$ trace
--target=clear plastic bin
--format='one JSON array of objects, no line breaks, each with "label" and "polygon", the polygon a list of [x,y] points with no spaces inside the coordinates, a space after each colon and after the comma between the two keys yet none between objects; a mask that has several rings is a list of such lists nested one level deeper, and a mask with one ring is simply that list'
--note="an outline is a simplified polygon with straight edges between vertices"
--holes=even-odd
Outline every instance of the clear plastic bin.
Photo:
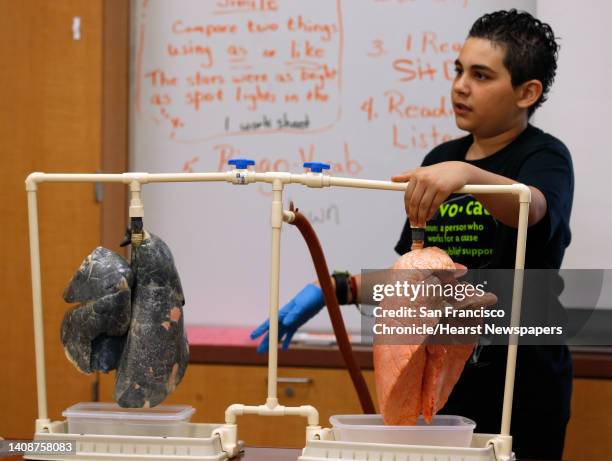
[{"label": "clear plastic bin", "polygon": [[121,408],[115,403],[91,402],[93,403],[78,403],[65,410],[62,414],[67,418],[69,434],[121,435],[150,436],[185,437],[188,433],[187,424],[195,411],[193,407],[185,405],[161,405],[151,408]]},{"label": "clear plastic bin", "polygon": [[474,421],[461,416],[445,415],[437,415],[433,417],[431,423],[427,424],[421,416],[418,420],[417,425],[409,426],[397,426],[385,425],[381,415],[335,415],[330,417],[330,422],[332,426],[336,440],[360,442],[398,444],[437,446],[470,447],[473,432],[476,425]]}]

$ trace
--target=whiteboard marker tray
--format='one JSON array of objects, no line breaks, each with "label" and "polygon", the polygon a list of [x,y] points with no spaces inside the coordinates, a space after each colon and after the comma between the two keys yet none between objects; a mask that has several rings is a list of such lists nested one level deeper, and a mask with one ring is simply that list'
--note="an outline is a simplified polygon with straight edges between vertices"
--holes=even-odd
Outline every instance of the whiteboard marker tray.
[{"label": "whiteboard marker tray", "polygon": [[228,459],[227,455],[223,450],[219,436],[212,436],[212,432],[223,424],[187,423],[188,428],[187,437],[131,436],[121,435],[105,435],[73,434],[67,433],[67,421],[54,421],[49,426],[50,432],[35,432],[34,441],[74,441],[76,445],[76,454],[51,455],[47,454],[35,455],[25,453],[24,458],[34,460],[52,460],[75,461],[83,460],[134,461],[184,461],[188,460],[221,461]]},{"label": "whiteboard marker tray", "polygon": [[416,461],[514,461],[516,457],[506,460],[496,457],[493,447],[487,445],[488,441],[497,436],[489,434],[473,434],[471,447],[444,447],[409,445],[337,441],[333,439],[334,431],[324,429],[324,440],[309,440],[297,461],[343,461],[347,460]]}]

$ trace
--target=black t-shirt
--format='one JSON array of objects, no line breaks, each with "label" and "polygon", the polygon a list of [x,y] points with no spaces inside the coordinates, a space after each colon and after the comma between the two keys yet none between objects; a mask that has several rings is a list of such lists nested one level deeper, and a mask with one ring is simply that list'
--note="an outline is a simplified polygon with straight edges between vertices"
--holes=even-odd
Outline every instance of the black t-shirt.
[{"label": "black t-shirt", "polygon": [[[478,167],[540,189],[547,201],[546,215],[540,222],[528,228],[525,268],[530,269],[558,269],[571,238],[569,225],[574,185],[572,161],[568,150],[561,141],[528,124],[526,129],[511,143],[493,155],[474,161],[466,161],[465,156],[473,141],[472,135],[442,144],[431,151],[424,159],[423,166],[449,161],[465,161]],[[513,446],[517,456],[525,458],[556,459],[561,458],[566,424],[569,418],[572,378],[571,356],[566,346],[519,346],[518,351],[512,419]],[[469,268],[514,269],[517,231],[499,222],[471,195],[453,194],[440,207],[434,218],[427,223],[425,246],[438,246],[447,251],[454,261],[465,265]],[[487,346],[478,349],[466,366],[441,414],[457,414],[472,418],[477,422],[477,432],[499,433],[501,417],[507,350],[506,346]],[[410,250],[411,242],[410,226],[407,220],[395,250],[401,255]]]},{"label": "black t-shirt", "polygon": [[[572,161],[568,150],[562,142],[532,125],[528,127],[512,142],[496,153],[485,158],[471,161],[464,158],[473,141],[471,135],[439,145],[426,156],[422,164],[426,166],[448,161],[464,161],[480,168],[537,188],[542,192],[547,202],[547,212],[542,220],[528,229],[525,269],[559,268],[566,248],[570,244],[571,235],[569,224],[574,185]],[[473,196],[464,194],[453,194],[440,207],[434,218],[427,223],[425,246],[437,246],[447,251],[454,261],[473,269],[484,267],[514,269],[517,231],[495,220]],[[395,249],[400,255],[410,250],[411,242],[410,224],[407,220]]]}]

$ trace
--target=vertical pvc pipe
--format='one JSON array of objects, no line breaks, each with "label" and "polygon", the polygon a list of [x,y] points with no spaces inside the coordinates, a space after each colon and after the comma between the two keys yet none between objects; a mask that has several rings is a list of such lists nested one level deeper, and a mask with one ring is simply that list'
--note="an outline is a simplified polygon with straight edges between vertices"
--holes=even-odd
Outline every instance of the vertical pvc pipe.
[{"label": "vertical pvc pipe", "polygon": [[32,288],[33,312],[34,330],[35,354],[38,409],[38,416],[39,420],[48,420],[46,385],[46,379],[44,341],[44,331],[41,286],[40,254],[39,245],[39,235],[37,213],[37,207],[36,184],[27,189],[28,205],[29,237],[30,249],[31,270]]},{"label": "vertical pvc pipe", "polygon": [[268,407],[273,408],[278,404],[277,393],[278,342],[278,319],[279,297],[280,261],[280,239],[281,227],[283,219],[282,196],[283,184],[280,179],[275,179],[272,184],[273,195],[272,199],[271,218],[272,235],[271,248],[270,294],[269,317],[269,342],[268,375],[268,396],[266,404]]},{"label": "vertical pvc pipe", "polygon": [[[517,236],[517,242],[515,262],[511,320],[511,326],[519,326],[520,320],[524,275],[525,258],[529,207],[529,194],[527,193],[527,198],[521,193],[520,197],[519,220]],[[510,431],[514,386],[517,352],[517,336],[511,334],[509,343],[506,370],[503,406],[501,428],[501,435],[510,436]]]}]

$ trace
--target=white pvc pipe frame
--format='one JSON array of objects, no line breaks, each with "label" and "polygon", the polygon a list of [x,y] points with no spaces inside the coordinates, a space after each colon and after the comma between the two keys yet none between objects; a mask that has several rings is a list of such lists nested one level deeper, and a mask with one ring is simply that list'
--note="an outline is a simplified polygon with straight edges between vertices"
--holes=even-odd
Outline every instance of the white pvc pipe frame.
[{"label": "white pvc pipe frame", "polygon": [[[316,173],[293,174],[286,172],[267,172],[259,173],[245,169],[235,169],[227,172],[209,173],[167,173],[160,174],[138,173],[106,174],[49,174],[38,172],[31,173],[26,180],[26,188],[28,199],[28,209],[36,366],[38,409],[36,432],[47,430],[49,423],[47,408],[40,264],[39,237],[37,210],[37,184],[45,182],[57,182],[68,183],[83,182],[128,184],[131,192],[130,217],[144,216],[140,193],[142,184],[168,182],[227,182],[235,184],[246,184],[258,182],[270,183],[273,191],[271,217],[272,235],[269,322],[268,395],[265,405],[249,406],[238,404],[230,405],[226,411],[226,423],[218,432],[228,453],[236,449],[237,441],[236,416],[246,414],[275,415],[300,415],[308,418],[307,439],[317,438],[321,429],[317,410],[309,405],[297,407],[285,407],[278,404],[277,393],[278,318],[280,259],[280,233],[283,220],[290,222],[294,219],[293,213],[282,210],[282,192],[286,184],[301,184],[312,188],[331,187],[346,187],[398,191],[405,191],[408,183],[396,183],[388,181],[342,178]],[[521,303],[530,196],[530,189],[524,184],[506,185],[468,185],[455,192],[464,193],[512,194],[517,196],[520,206],[519,211],[518,234],[515,263],[516,272],[514,278],[511,323],[514,327],[519,324]],[[517,336],[511,336],[507,359],[501,432],[497,439],[492,440],[498,456],[511,456],[510,426],[517,350]]]}]

